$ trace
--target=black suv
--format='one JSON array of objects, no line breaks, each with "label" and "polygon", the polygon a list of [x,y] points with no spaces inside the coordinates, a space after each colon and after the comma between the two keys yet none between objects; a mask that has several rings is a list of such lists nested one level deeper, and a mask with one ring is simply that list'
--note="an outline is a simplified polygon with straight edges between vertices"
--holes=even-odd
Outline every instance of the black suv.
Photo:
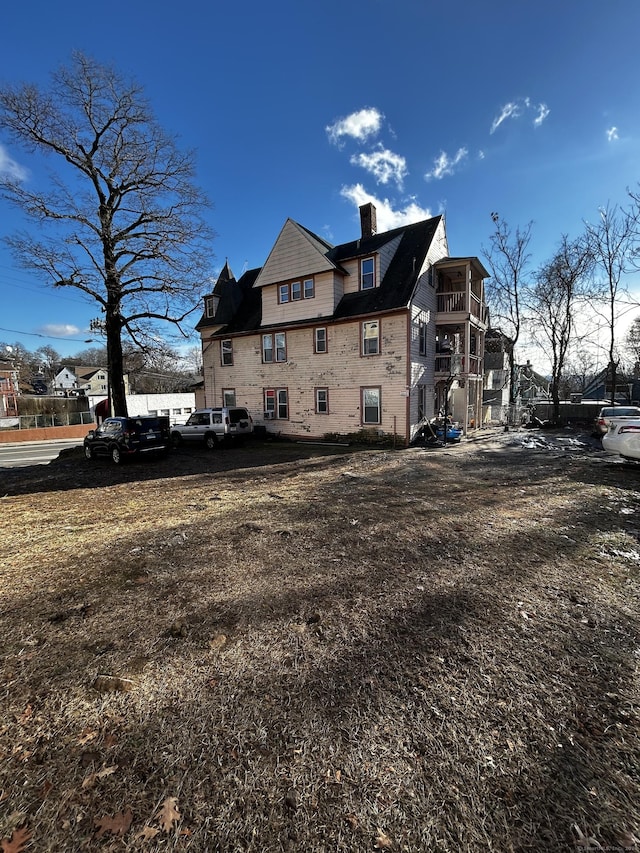
[{"label": "black suv", "polygon": [[84,450],[87,460],[99,455],[110,456],[114,463],[119,464],[129,458],[150,453],[167,453],[170,446],[170,424],[168,416],[139,416],[137,417],[120,417],[108,418],[95,430],[91,430],[84,439]]}]

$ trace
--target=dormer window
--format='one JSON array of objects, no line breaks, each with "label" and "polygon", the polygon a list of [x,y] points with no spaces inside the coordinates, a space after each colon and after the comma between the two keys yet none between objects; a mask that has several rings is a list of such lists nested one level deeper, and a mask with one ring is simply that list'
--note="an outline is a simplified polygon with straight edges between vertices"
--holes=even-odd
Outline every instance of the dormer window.
[{"label": "dormer window", "polygon": [[375,263],[374,258],[361,259],[361,290],[371,289],[375,287]]},{"label": "dormer window", "polygon": [[213,318],[216,314],[219,302],[219,297],[213,295],[205,297],[205,315],[207,319]]}]

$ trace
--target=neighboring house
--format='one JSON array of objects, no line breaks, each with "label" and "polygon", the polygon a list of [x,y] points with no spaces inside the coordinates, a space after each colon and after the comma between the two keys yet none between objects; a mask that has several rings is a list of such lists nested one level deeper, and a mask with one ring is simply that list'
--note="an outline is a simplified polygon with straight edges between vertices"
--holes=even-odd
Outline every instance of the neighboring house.
[{"label": "neighboring house", "polygon": [[10,362],[0,361],[0,417],[15,417],[18,412],[17,402],[18,388],[18,373],[14,365]]},{"label": "neighboring house", "polygon": [[[97,396],[108,395],[109,388],[108,369],[103,367],[75,366],[62,366],[55,374],[53,384],[55,396]],[[125,387],[125,393],[129,393],[128,375],[126,373],[124,377]]]},{"label": "neighboring house", "polygon": [[78,383],[78,389],[84,391],[85,396],[94,396],[108,393],[108,372],[106,368],[86,367],[75,366],[75,372]]},{"label": "neighboring house", "polygon": [[[604,401],[603,406],[611,402],[612,386],[609,368],[603,368],[585,387],[582,394],[582,399],[586,401]],[[636,404],[640,399],[640,380],[637,376],[638,371],[637,366],[630,377],[620,370],[616,377],[616,385],[615,402],[619,404]]]},{"label": "neighboring house", "polygon": [[523,405],[530,404],[537,402],[548,401],[550,397],[551,381],[546,377],[534,371],[530,361],[527,359],[526,365],[518,365],[518,394],[520,401]]},{"label": "neighboring house", "polygon": [[75,392],[78,387],[78,383],[77,376],[71,368],[66,366],[62,366],[55,372],[53,380],[53,392],[55,396],[69,396],[70,392]]},{"label": "neighboring house", "polygon": [[487,324],[483,280],[488,274],[476,257],[449,257],[444,218],[440,216],[377,234],[375,206],[368,204],[361,206],[361,235],[351,242],[335,246],[288,218],[263,267],[245,272],[237,282],[226,262],[211,294],[205,296],[203,315],[196,327],[202,338],[205,401],[208,406],[239,405],[247,407],[258,424],[264,423],[268,431],[292,437],[309,438],[358,433],[363,430],[409,442],[423,420],[445,408],[465,427],[478,425],[481,416],[484,339]]},{"label": "neighboring house", "polygon": [[484,379],[483,402],[486,422],[505,422],[509,420],[509,411],[511,386],[510,365],[510,354],[513,350],[513,340],[497,330],[488,329],[485,336],[484,367]]}]

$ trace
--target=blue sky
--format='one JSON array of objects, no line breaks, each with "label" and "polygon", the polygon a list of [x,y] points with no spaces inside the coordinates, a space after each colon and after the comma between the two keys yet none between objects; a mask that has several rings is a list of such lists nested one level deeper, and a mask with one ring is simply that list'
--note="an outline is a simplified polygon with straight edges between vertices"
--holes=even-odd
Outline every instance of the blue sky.
[{"label": "blue sky", "polygon": [[[336,244],[356,238],[359,231],[358,205],[372,199],[378,208],[378,231],[445,212],[451,254],[482,256],[492,230],[491,211],[497,211],[512,227],[533,221],[532,255],[535,265],[547,259],[563,233],[573,236],[608,203],[624,203],[626,187],[636,188],[640,179],[640,86],[636,44],[640,30],[640,3],[635,0],[554,0],[448,0],[325,0],[320,4],[289,0],[235,3],[195,0],[179,3],[112,0],[109,4],[25,0],[2,10],[1,81],[46,83],[49,73],[79,49],[140,82],[165,130],[179,134],[182,146],[197,149],[198,182],[214,203],[209,219],[217,235],[212,247],[216,269],[228,261],[235,274],[263,264],[287,216]],[[0,340],[21,342],[31,350],[48,343],[64,356],[82,349],[97,308],[72,289],[53,292],[16,265],[6,247],[0,247]],[[29,170],[30,159],[0,134],[0,169]],[[0,201],[0,237],[21,225],[15,210]]]}]

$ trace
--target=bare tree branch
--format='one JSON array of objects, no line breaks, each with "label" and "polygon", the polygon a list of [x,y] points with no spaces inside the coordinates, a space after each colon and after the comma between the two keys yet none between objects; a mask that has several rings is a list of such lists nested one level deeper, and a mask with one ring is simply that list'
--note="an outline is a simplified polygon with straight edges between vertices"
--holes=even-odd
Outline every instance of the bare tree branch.
[{"label": "bare tree branch", "polygon": [[[192,152],[180,152],[175,139],[167,135],[158,125],[140,87],[82,54],[75,54],[70,64],[54,73],[48,92],[29,85],[0,88],[0,124],[26,152],[48,156],[52,167],[46,188],[36,188],[7,176],[0,180],[0,192],[38,226],[38,235],[16,235],[7,241],[22,264],[39,272],[54,287],[76,287],[98,304],[103,313],[114,411],[126,415],[122,335],[126,332],[142,346],[145,337],[138,324],[140,320],[169,322],[177,327],[196,307],[204,281],[208,281],[213,234],[203,218],[209,203],[194,183],[195,159]],[[50,231],[49,237],[41,236],[44,228]]]}]

